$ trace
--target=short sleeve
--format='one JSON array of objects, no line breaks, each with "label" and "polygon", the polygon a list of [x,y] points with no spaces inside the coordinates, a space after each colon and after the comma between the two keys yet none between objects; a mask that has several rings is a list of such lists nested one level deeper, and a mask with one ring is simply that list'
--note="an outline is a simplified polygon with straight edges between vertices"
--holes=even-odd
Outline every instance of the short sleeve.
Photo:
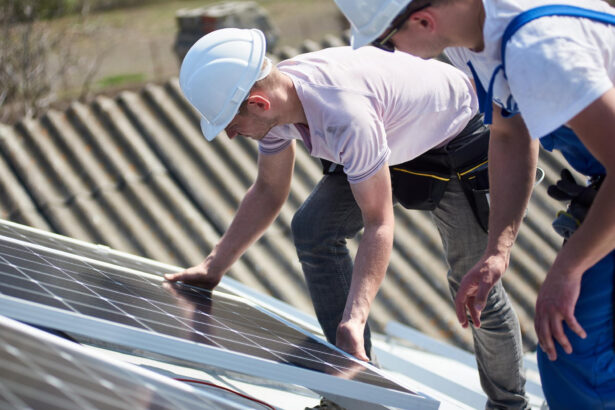
[{"label": "short sleeve", "polygon": [[346,102],[347,108],[343,113],[329,113],[332,117],[332,121],[328,121],[325,139],[327,144],[339,157],[339,161],[343,166],[349,182],[356,183],[366,180],[373,175],[386,163],[390,154],[383,122],[374,106],[370,103],[366,103],[363,99],[368,97],[355,96],[351,102]]},{"label": "short sleeve", "polygon": [[613,86],[604,65],[604,58],[601,51],[591,45],[575,22],[561,25],[561,32],[553,32],[553,25],[543,25],[530,23],[519,31],[509,42],[506,52],[506,71],[510,87],[532,137],[539,138],[548,134],[566,123]]}]

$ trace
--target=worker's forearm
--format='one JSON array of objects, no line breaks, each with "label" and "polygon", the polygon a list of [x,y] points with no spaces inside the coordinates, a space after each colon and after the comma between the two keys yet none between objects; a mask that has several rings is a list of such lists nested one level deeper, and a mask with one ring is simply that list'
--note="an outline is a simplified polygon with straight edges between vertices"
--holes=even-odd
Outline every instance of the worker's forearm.
[{"label": "worker's forearm", "polygon": [[277,216],[286,198],[284,193],[275,192],[253,185],[248,191],[241,203],[228,229],[208,257],[209,268],[212,272],[225,273],[240,256],[257,240],[261,237]]},{"label": "worker's forearm", "polygon": [[372,227],[366,226],[364,233],[360,242],[355,261],[351,285],[342,321],[354,321],[364,324],[367,319],[371,305],[385,276],[391,253],[393,241],[393,222],[389,224],[376,225]]},{"label": "worker's forearm", "polygon": [[490,208],[489,229],[489,237],[487,249],[487,253],[500,255],[508,259],[526,210],[534,184],[538,153],[538,142],[528,140],[522,136],[512,137],[502,137],[492,134],[489,150]]}]

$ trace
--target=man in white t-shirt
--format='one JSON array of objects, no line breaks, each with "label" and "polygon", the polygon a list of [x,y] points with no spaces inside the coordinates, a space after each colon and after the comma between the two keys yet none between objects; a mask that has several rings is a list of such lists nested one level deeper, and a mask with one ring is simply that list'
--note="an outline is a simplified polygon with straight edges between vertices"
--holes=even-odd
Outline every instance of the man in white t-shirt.
[{"label": "man in white t-shirt", "polygon": [[[338,171],[329,170],[294,217],[291,228],[317,315],[329,342],[365,361],[371,352],[367,316],[388,265],[393,239],[393,198],[408,207],[430,209],[439,230],[451,270],[448,277],[453,296],[465,272],[477,261],[486,246],[488,211],[486,193],[488,188],[487,165],[488,130],[478,113],[478,101],[467,76],[450,65],[436,61],[426,61],[404,54],[391,54],[373,48],[357,52],[348,47],[331,48],[289,59],[272,68],[264,57],[264,36],[256,30],[225,29],[208,34],[192,47],[182,65],[179,82],[186,97],[202,115],[201,125],[206,138],[213,139],[223,128],[230,139],[241,135],[259,141],[258,175],[241,204],[231,225],[213,251],[201,264],[165,278],[215,287],[227,270],[275,219],[290,190],[296,140],[301,140],[311,155],[339,165]],[[482,319],[485,326],[473,330],[481,381],[490,401],[500,406],[526,407],[519,322],[500,283],[491,294]],[[364,228],[354,265],[344,241]]]},{"label": "man in white t-shirt", "polygon": [[[568,173],[550,192],[559,199],[572,199],[567,213],[553,223],[560,228],[563,219],[571,223],[563,232],[568,239],[548,273],[539,293],[536,305],[535,326],[541,349],[538,356],[543,387],[548,403],[554,408],[615,408],[615,353],[613,349],[613,278],[615,271],[615,182],[605,176],[615,168],[615,146],[612,133],[615,126],[615,9],[599,0],[402,0],[374,1],[360,9],[353,1],[335,0],[353,24],[353,41],[355,46],[370,44],[383,48],[397,49],[426,58],[445,52],[456,66],[463,67],[474,76],[478,93],[485,96],[481,107],[486,113],[486,122],[492,118],[490,149],[491,185],[490,243],[483,259],[465,277],[456,299],[459,321],[467,325],[466,308],[474,319],[480,315],[485,294],[504,272],[530,190],[529,178],[535,158],[531,145],[539,138],[546,149],[560,149],[570,165],[590,178],[587,186],[575,186]],[[528,134],[535,140],[529,143]]]}]

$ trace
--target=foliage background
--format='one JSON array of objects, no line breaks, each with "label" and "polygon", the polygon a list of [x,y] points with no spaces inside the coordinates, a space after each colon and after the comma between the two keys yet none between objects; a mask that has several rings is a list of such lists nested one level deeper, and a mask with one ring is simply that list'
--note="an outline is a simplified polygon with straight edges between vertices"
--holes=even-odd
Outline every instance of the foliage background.
[{"label": "foliage background", "polygon": [[[94,94],[103,93],[112,95],[120,90],[140,87],[147,82],[161,82],[177,74],[179,66],[173,47],[177,33],[176,12],[182,8],[197,8],[221,2],[215,0],[0,0],[0,122],[12,123],[24,116],[37,116],[50,107],[61,107],[76,99],[87,101]],[[328,33],[339,35],[343,29],[341,16],[332,0],[256,0],[267,11],[271,20],[281,34],[277,46],[298,46],[306,39],[320,40]]]},{"label": "foliage background", "polygon": [[[95,93],[113,94],[122,89],[141,87],[145,82],[161,82],[177,74],[179,65],[173,49],[177,28],[175,14],[178,9],[205,7],[221,0],[0,0],[0,122],[13,123],[23,116],[37,116],[50,107],[62,106],[75,99],[86,101]],[[318,41],[328,34],[340,35],[345,26],[344,20],[332,0],[255,0],[259,5],[266,9],[273,24],[280,32],[278,47],[289,46],[298,47],[306,38]],[[609,0],[610,5],[615,5],[615,0]]]}]

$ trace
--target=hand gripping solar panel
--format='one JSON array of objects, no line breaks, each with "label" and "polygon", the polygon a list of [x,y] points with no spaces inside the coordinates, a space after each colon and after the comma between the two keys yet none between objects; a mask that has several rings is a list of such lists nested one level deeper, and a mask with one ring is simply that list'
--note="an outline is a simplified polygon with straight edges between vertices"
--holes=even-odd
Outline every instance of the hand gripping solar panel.
[{"label": "hand gripping solar panel", "polygon": [[7,318],[0,315],[0,408],[5,409],[31,408],[36,409],[101,409],[134,410],[155,408],[172,410],[213,409],[243,409],[240,404],[226,400],[147,370],[118,361],[99,358],[81,346]]},{"label": "hand gripping solar panel", "polygon": [[355,359],[336,348],[277,318],[243,299],[221,292],[211,292],[185,285],[164,282],[159,276],[147,273],[148,264],[139,259],[138,266],[126,269],[120,256],[115,255],[114,264],[99,260],[100,255],[90,255],[88,246],[78,246],[77,242],[56,236],[47,239],[44,233],[0,223],[0,313],[18,320],[83,335],[104,341],[141,349],[274,380],[302,385],[317,391],[378,404],[406,408],[437,408],[438,402],[413,392],[388,378],[378,370]]}]

